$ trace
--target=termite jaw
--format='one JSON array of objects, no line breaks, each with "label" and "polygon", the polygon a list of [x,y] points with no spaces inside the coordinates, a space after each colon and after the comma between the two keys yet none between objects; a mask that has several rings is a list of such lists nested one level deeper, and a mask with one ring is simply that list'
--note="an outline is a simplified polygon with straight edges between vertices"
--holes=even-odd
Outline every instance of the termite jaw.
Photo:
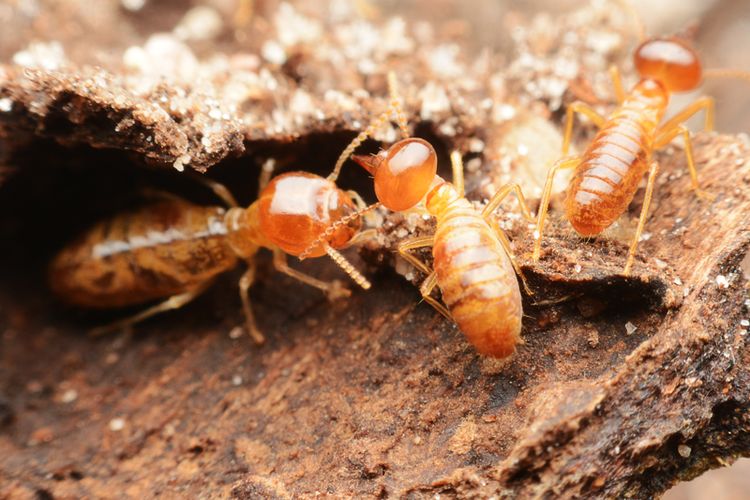
[{"label": "termite jaw", "polygon": [[352,159],[361,166],[369,173],[372,175],[374,175],[382,161],[385,159],[386,152],[382,150],[379,154],[375,155],[352,155]]}]

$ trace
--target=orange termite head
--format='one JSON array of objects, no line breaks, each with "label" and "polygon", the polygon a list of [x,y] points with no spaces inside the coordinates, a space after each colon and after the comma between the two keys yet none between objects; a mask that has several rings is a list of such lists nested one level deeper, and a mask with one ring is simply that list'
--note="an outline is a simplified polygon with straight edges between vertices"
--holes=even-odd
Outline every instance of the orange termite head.
[{"label": "orange termite head", "polygon": [[700,85],[702,78],[702,69],[698,55],[692,47],[684,41],[674,37],[667,38],[652,38],[645,41],[637,48],[634,54],[634,64],[641,77],[658,81],[668,90],[672,92],[682,92],[694,89]]},{"label": "orange termite head", "polygon": [[[278,176],[271,180],[258,197],[260,226],[265,237],[287,253],[293,255],[298,255],[304,251],[336,221],[355,212],[356,208],[350,196],[340,189],[331,181],[307,172],[290,172]],[[337,225],[334,231],[325,237],[325,243],[334,248],[343,248],[361,229],[361,221],[358,217],[345,224]],[[313,257],[325,254],[325,247],[322,243],[308,254]]]},{"label": "orange termite head", "polygon": [[431,144],[423,139],[416,138],[402,139],[376,156],[354,155],[353,159],[374,176],[374,185],[377,198],[385,207],[393,211],[402,211],[413,207],[424,197],[431,185],[437,171],[437,155]]}]

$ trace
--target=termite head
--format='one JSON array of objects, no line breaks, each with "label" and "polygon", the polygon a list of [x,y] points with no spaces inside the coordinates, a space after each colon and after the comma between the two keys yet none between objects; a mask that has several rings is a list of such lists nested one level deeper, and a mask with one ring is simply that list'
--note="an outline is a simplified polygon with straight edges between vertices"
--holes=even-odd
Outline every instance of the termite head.
[{"label": "termite head", "polygon": [[682,92],[694,89],[700,85],[702,78],[702,69],[698,54],[685,42],[677,38],[671,37],[669,38],[652,38],[645,41],[636,49],[634,56],[634,64],[641,77],[658,81],[670,92]]},{"label": "termite head", "polygon": [[431,144],[423,139],[413,138],[400,140],[388,149],[375,156],[354,155],[353,159],[374,176],[374,185],[377,198],[385,207],[393,211],[401,211],[414,207],[425,196],[435,177],[437,170],[437,155]]},{"label": "termite head", "polygon": [[316,257],[325,254],[325,243],[334,248],[343,248],[361,229],[361,219],[357,217],[352,218],[345,223],[332,226],[334,222],[356,212],[356,208],[350,196],[338,188],[334,183],[316,175],[305,172],[291,172],[274,177],[261,193],[258,199],[260,228],[266,238],[290,255],[298,255],[307,249],[330,227],[335,227],[315,248],[309,251],[309,256]]}]

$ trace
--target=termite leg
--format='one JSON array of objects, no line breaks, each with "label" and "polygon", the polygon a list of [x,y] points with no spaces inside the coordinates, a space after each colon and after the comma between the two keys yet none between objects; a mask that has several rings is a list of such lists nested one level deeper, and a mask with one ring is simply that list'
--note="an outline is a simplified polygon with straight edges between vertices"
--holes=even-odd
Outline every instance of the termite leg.
[{"label": "termite leg", "polygon": [[363,212],[363,219],[370,225],[376,225],[373,218],[375,216],[369,206],[357,191],[351,190],[345,191],[353,201],[358,212]]},{"label": "termite leg", "polygon": [[598,128],[601,128],[605,122],[606,119],[595,110],[588,105],[580,101],[576,101],[569,106],[566,111],[566,119],[562,150],[562,155],[567,155],[569,150],[572,134],[575,113],[586,115]]},{"label": "termite leg", "polygon": [[267,159],[263,164],[261,168],[261,172],[259,176],[259,184],[258,191],[259,193],[263,191],[270,181],[272,175],[275,168],[275,159]]},{"label": "termite leg", "polygon": [[175,201],[181,201],[184,199],[170,192],[152,188],[148,187],[145,187],[139,190],[140,195],[148,199],[160,200]]},{"label": "termite leg", "polygon": [[249,296],[249,289],[253,284],[255,277],[255,263],[249,261],[247,270],[240,279],[239,283],[240,295],[242,302],[243,311],[245,316],[247,332],[256,344],[264,344],[265,338],[257,326],[253,312]]},{"label": "termite leg", "polygon": [[276,269],[281,272],[310,286],[317,288],[325,293],[330,300],[334,300],[350,296],[351,292],[337,280],[330,282],[325,282],[317,279],[292,268],[288,266],[286,254],[280,249],[274,249],[273,254],[273,262]]},{"label": "termite leg", "polygon": [[409,252],[409,250],[426,247],[433,246],[434,242],[434,235],[429,236],[424,236],[411,238],[398,244],[397,250],[400,256],[424,273],[429,275],[432,271],[425,263]]},{"label": "termite leg", "polygon": [[336,182],[344,163],[361,143],[375,132],[379,128],[395,113],[397,122],[405,138],[409,136],[406,120],[397,91],[395,75],[390,71],[388,75],[390,102],[388,108],[371,122],[366,129],[358,134],[339,156],[332,172],[327,178],[330,181]]},{"label": "termite leg", "polygon": [[642,208],[634,238],[630,246],[626,263],[623,273],[625,276],[629,275],[635,258],[636,251],[648,214],[648,210],[652,199],[654,186],[658,170],[658,165],[655,161],[651,163],[647,185]]},{"label": "termite leg", "polygon": [[482,211],[482,215],[487,219],[490,217],[506,197],[511,193],[515,193],[523,216],[528,222],[534,222],[527,203],[520,186],[516,183],[509,183],[499,189],[492,197]]},{"label": "termite leg", "polygon": [[378,233],[378,229],[367,229],[358,233],[347,243],[347,247],[359,245],[363,243],[376,238]]},{"label": "termite leg", "polygon": [[580,158],[569,158],[559,160],[552,166],[548,173],[540,203],[538,216],[536,226],[536,237],[534,245],[532,257],[534,261],[538,261],[540,257],[543,231],[549,206],[549,201],[554,180],[554,177],[558,170],[576,167],[580,162]]},{"label": "termite leg", "polygon": [[714,197],[700,189],[697,171],[695,164],[690,131],[683,125],[678,125],[670,130],[660,132],[655,141],[655,149],[660,148],[670,143],[677,135],[682,134],[683,136],[685,152],[688,168],[691,179],[691,186],[698,197],[711,200]]},{"label": "termite leg", "polygon": [[450,158],[452,169],[452,184],[461,197],[465,197],[464,168],[461,153],[456,150],[451,152]]},{"label": "termite leg", "polygon": [[695,114],[702,110],[705,110],[705,115],[704,130],[708,131],[712,131],[714,127],[715,105],[714,98],[703,96],[687,106],[667,121],[660,126],[655,135],[659,137],[669,133]]},{"label": "termite leg", "polygon": [[94,328],[89,331],[89,336],[100,336],[113,331],[131,326],[163,312],[178,309],[190,302],[205,291],[213,281],[203,283],[193,290],[180,294],[172,296],[164,301],[133,315],[106,325],[100,327]]},{"label": "termite leg", "polygon": [[437,278],[436,273],[432,270],[428,275],[424,282],[421,285],[419,290],[424,300],[434,308],[447,319],[451,321],[454,321],[448,309],[436,299],[431,296],[431,293],[437,284]]},{"label": "termite leg", "polygon": [[625,99],[626,95],[623,86],[621,76],[619,68],[615,65],[611,65],[609,68],[609,72],[616,98],[618,103],[622,104]]},{"label": "termite leg", "polygon": [[495,231],[502,246],[510,259],[516,273],[520,278],[525,291],[529,296],[533,296],[534,294],[530,288],[523,272],[512,250],[510,242],[505,234],[495,221],[487,219],[488,221]]},{"label": "termite leg", "polygon": [[229,190],[222,184],[202,174],[190,173],[189,177],[204,185],[209,189],[219,198],[224,202],[226,206],[231,208],[238,207],[238,204],[235,198]]}]

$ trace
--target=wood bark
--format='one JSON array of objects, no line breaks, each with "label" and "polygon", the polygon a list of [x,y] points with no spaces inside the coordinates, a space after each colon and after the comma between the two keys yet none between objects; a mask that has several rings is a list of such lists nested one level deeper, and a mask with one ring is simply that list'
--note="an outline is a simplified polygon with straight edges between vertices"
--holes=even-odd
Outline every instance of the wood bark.
[{"label": "wood bark", "polygon": [[[336,496],[565,498],[658,496],[675,483],[750,454],[750,368],[747,252],[750,247],[750,148],[747,137],[698,132],[693,138],[701,185],[713,198],[703,200],[690,191],[683,147],[675,145],[656,155],[662,171],[632,277],[621,275],[642,193],[614,230],[594,239],[580,239],[560,217],[558,197],[540,263],[530,262],[531,230],[507,205],[497,216],[510,236],[535,295],[525,297],[524,342],[513,357],[501,362],[478,356],[459,331],[418,298],[419,275],[393,257],[396,243],[432,228],[421,216],[379,213],[379,236],[351,255],[373,280],[373,289],[330,304],[316,291],[274,272],[269,257],[262,257],[252,296],[259,324],[270,341],[258,349],[241,333],[242,315],[236,288],[239,272],[222,276],[209,292],[185,308],[137,326],[133,331],[93,340],[84,334],[88,327],[117,318],[117,313],[93,314],[66,309],[48,292],[45,265],[57,249],[88,224],[133,203],[145,187],[167,190],[200,202],[215,202],[184,174],[193,169],[225,182],[245,203],[251,202],[261,163],[273,157],[279,171],[304,168],[325,175],[348,140],[386,104],[384,71],[397,71],[411,128],[435,143],[446,166],[446,153],[455,148],[466,152],[468,197],[479,203],[507,179],[518,179],[533,198],[551,158],[559,155],[560,121],[565,103],[585,97],[605,111],[611,106],[602,77],[609,62],[621,62],[628,50],[622,13],[591,7],[561,18],[520,22],[514,45],[506,40],[495,53],[479,54],[449,30],[425,33],[415,16],[402,21],[381,17],[342,20],[299,4],[260,3],[244,25],[220,2],[210,3],[226,24],[212,41],[175,42],[184,58],[171,75],[153,76],[154,60],[135,69],[122,61],[129,46],[147,50],[146,36],[164,30],[159,19],[176,23],[186,6],[151,5],[134,14],[113,1],[90,12],[71,0],[66,11],[44,2],[33,24],[16,23],[1,52],[9,62],[0,68],[0,135],[2,139],[0,194],[0,426],[0,498],[201,496],[238,498]],[[10,61],[45,25],[60,42],[66,56],[48,64]],[[348,165],[341,183],[371,196],[370,178]],[[322,258],[302,263],[304,270],[327,279],[341,278],[338,270]],[[94,29],[85,41],[79,35],[88,13],[119,30]],[[584,42],[592,33],[620,35],[621,45],[602,47]],[[275,50],[268,41],[283,47],[286,60],[281,64],[257,56]],[[377,46],[362,45],[363,25],[381,38]],[[288,27],[313,38],[288,43]],[[561,61],[580,65],[577,77],[571,79]],[[582,125],[576,139],[582,145],[592,134]],[[110,48],[108,60],[93,48]],[[375,139],[393,140],[384,130]],[[449,41],[461,49],[452,57]]]}]

